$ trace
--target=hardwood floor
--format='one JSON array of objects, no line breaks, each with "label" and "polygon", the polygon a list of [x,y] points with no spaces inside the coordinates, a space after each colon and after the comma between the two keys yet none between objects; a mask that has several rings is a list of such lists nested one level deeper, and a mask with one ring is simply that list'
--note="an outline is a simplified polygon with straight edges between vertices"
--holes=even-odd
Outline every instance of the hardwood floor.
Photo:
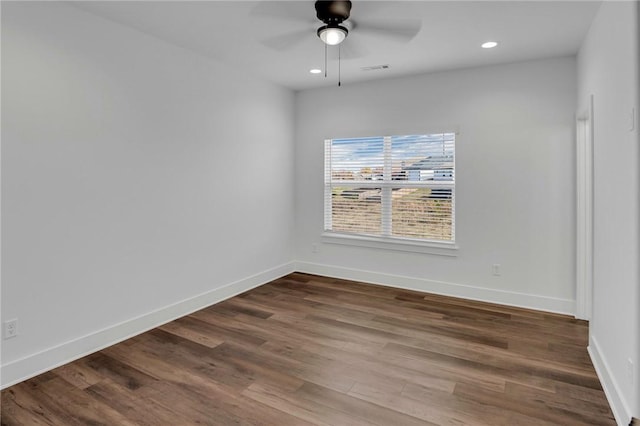
[{"label": "hardwood floor", "polygon": [[289,425],[610,425],[616,424],[586,350],[588,330],[585,322],[558,315],[295,273],[2,391],[2,425],[221,425],[244,424]]}]

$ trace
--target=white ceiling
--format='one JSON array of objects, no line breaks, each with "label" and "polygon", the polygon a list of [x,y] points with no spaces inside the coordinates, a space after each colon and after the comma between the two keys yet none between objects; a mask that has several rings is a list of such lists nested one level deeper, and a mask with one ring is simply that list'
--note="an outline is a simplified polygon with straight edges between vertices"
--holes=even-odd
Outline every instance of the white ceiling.
[{"label": "white ceiling", "polygon": [[[364,53],[358,57],[343,58],[341,62],[342,84],[380,78],[576,54],[601,2],[595,1],[376,1],[353,0],[351,19],[358,24],[410,23],[419,21],[421,28],[415,37],[408,42],[359,31],[357,24],[343,44],[343,54],[348,56],[355,49]],[[311,68],[324,68],[324,45],[314,33],[322,23],[315,17],[314,0],[286,1],[97,1],[72,3],[77,7],[144,32],[197,53],[248,69],[266,79],[295,90],[337,84],[337,48],[329,47],[328,77],[309,74]],[[266,39],[291,34],[293,46],[284,50],[265,45]],[[480,44],[488,39],[501,42],[495,49],[481,49]],[[375,71],[361,71],[362,67],[388,64],[390,69]]]}]

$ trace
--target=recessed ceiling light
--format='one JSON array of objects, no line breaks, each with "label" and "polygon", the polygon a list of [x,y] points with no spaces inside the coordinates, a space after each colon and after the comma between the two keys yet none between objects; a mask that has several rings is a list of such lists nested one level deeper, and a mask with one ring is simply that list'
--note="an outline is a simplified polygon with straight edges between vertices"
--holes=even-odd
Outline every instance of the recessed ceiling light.
[{"label": "recessed ceiling light", "polygon": [[321,69],[313,68],[315,69],[311,69],[310,72],[312,74],[320,74],[322,72]]},{"label": "recessed ceiling light", "polygon": [[498,44],[497,42],[493,41],[489,41],[484,43],[480,46],[483,48],[488,49],[496,47]]}]

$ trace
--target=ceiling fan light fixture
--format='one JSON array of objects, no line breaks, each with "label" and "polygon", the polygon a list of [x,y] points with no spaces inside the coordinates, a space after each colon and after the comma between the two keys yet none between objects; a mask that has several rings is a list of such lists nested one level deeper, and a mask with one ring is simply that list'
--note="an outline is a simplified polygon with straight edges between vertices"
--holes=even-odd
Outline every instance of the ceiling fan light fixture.
[{"label": "ceiling fan light fixture", "polygon": [[326,25],[321,27],[317,30],[317,34],[320,39],[326,44],[331,46],[340,44],[345,39],[348,34],[348,30],[344,26],[338,25]]}]

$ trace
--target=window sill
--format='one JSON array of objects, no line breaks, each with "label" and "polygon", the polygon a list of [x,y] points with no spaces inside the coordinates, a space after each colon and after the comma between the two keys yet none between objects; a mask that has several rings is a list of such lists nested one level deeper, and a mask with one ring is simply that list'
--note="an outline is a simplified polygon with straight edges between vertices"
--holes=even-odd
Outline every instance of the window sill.
[{"label": "window sill", "polygon": [[432,254],[444,256],[457,256],[458,246],[453,242],[439,242],[433,241],[425,242],[400,238],[354,235],[325,231],[322,235],[322,239],[323,243],[346,245],[365,247],[369,248],[410,252]]}]

